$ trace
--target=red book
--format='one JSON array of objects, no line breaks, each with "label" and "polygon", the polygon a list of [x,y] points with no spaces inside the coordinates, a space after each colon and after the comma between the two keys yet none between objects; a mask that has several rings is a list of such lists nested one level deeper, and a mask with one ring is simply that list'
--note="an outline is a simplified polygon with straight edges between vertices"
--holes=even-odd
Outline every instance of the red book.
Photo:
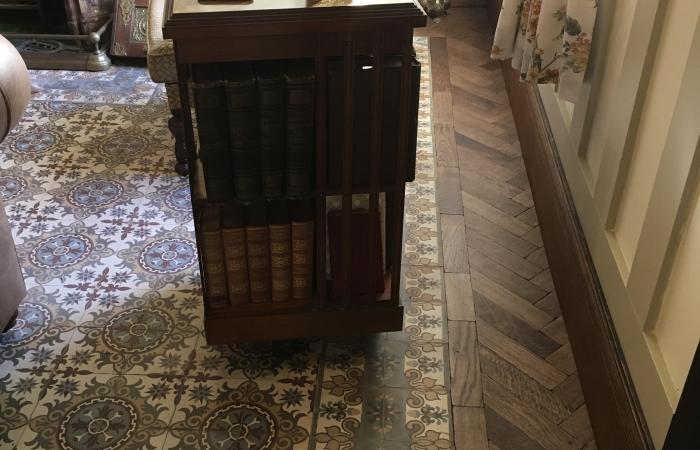
[{"label": "red book", "polygon": [[[331,275],[332,279],[331,285],[334,298],[342,297],[342,277],[337,274],[347,273],[350,277],[351,296],[361,296],[373,293],[380,294],[384,292],[384,275],[382,267],[383,256],[382,252],[380,223],[378,214],[371,220],[369,210],[353,210],[351,214],[350,227],[351,252],[350,259],[350,267],[345,267],[343,249],[343,218],[342,211],[335,211],[329,212],[327,221],[329,242]],[[375,228],[373,243],[368,241],[370,226]],[[374,245],[374,254],[373,261],[369,261],[370,245]]]}]

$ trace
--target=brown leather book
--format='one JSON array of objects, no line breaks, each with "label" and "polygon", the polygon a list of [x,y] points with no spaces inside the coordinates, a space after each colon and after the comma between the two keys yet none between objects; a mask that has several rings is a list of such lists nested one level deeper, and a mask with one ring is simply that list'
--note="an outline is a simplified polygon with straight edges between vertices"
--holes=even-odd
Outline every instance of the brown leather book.
[{"label": "brown leather book", "polygon": [[222,308],[229,305],[223,245],[221,234],[221,225],[220,208],[217,206],[210,206],[203,210],[201,218],[202,255],[203,259],[204,277],[206,288],[206,305],[211,308]]},{"label": "brown leather book", "polygon": [[[331,286],[334,298],[342,297],[343,292],[342,277],[337,275],[344,273],[350,275],[351,296],[358,296],[367,295],[371,293],[380,294],[384,292],[384,275],[382,267],[382,252],[380,222],[378,214],[371,220],[369,210],[352,210],[350,224],[350,237],[343,238],[343,220],[342,211],[329,211],[327,221],[329,240],[330,265],[332,281]],[[343,248],[344,239],[351,239],[350,267],[345,267]],[[374,242],[368,242],[370,226],[375,227]],[[373,261],[369,262],[369,245],[374,245],[374,256]]]},{"label": "brown leather book", "polygon": [[313,283],[314,243],[314,211],[313,202],[309,200],[298,200],[292,202],[291,209],[292,222],[291,227],[292,251],[292,298],[295,300],[306,300],[310,298],[312,294]]},{"label": "brown leather book", "polygon": [[281,302],[288,301],[291,297],[291,229],[287,200],[275,200],[268,203],[268,213],[270,233],[270,256],[272,291],[272,302]]},{"label": "brown leather book", "polygon": [[267,221],[266,212],[266,206],[264,201],[259,201],[246,206],[246,235],[248,267],[248,271],[250,287],[250,298],[252,303],[262,303],[270,301],[271,297],[270,249],[270,229]]},{"label": "brown leather book", "polygon": [[229,299],[231,304],[235,305],[246,304],[250,302],[250,290],[248,276],[248,269],[246,245],[246,237],[243,213],[243,209],[238,205],[233,204],[225,206],[223,214],[223,227],[221,232],[224,250]]}]

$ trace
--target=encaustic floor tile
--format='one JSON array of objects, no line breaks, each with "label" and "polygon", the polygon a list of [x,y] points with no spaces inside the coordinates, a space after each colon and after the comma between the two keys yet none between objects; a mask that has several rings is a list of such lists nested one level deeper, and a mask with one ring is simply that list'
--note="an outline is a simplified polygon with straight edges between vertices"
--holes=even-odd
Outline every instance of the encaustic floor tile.
[{"label": "encaustic floor tile", "polygon": [[144,376],[72,373],[59,375],[52,381],[47,394],[37,405],[21,440],[20,448],[35,449],[94,449],[98,448],[129,449],[161,448],[165,440],[167,428],[174,411],[176,393],[167,383]]}]

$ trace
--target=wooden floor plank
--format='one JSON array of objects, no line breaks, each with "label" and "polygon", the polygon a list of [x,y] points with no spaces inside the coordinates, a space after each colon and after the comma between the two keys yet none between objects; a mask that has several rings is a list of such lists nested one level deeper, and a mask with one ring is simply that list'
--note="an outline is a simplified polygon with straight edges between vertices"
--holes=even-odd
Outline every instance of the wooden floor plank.
[{"label": "wooden floor plank", "polygon": [[529,261],[494,241],[478,233],[468,234],[468,245],[488,256],[489,258],[506,267],[521,276],[528,279],[533,279],[533,277],[540,277],[535,280],[530,281],[543,288],[546,283],[546,277],[542,279],[542,269]]},{"label": "wooden floor plank", "polygon": [[579,450],[583,445],[572,436],[553,423],[542,416],[537,414],[527,405],[510,392],[486,376],[483,381],[485,403],[497,413],[517,427],[533,440],[537,442],[546,449],[559,450]]},{"label": "wooden floor plank", "polygon": [[455,167],[451,167],[439,166],[437,183],[439,211],[443,214],[447,214],[462,215],[463,209],[461,194],[461,185],[459,168]]},{"label": "wooden floor plank", "polygon": [[486,421],[487,433],[490,444],[490,450],[545,450],[542,446],[524,433],[518,428],[487,405],[486,404],[484,409]]},{"label": "wooden floor plank", "polygon": [[576,367],[572,351],[570,344],[567,343],[546,358],[547,361],[555,367],[568,375],[576,373]]},{"label": "wooden floor plank", "polygon": [[[474,196],[466,192],[462,192],[463,207],[468,209],[490,221],[496,223],[517,236],[523,236],[532,232],[533,228]],[[528,239],[532,243],[534,241]]]},{"label": "wooden floor plank", "polygon": [[451,85],[449,63],[448,57],[447,42],[446,38],[435,37],[429,40],[429,44],[431,61],[431,79],[433,92],[447,92],[451,90]]},{"label": "wooden floor plank", "polygon": [[448,321],[450,363],[451,377],[451,396],[453,405],[463,406],[482,407],[481,369],[479,365],[478,354],[477,330],[475,322],[461,321]]},{"label": "wooden floor plank", "polygon": [[472,321],[476,320],[470,276],[469,274],[455,273],[444,273],[444,279],[445,293],[447,308],[448,320]]},{"label": "wooden floor plank", "polygon": [[565,374],[525,348],[519,343],[501,333],[486,323],[480,322],[478,324],[479,335],[478,336],[480,344],[485,346],[504,359],[547,388],[552,389],[562,382],[567,378]]},{"label": "wooden floor plank", "polygon": [[535,227],[538,223],[538,219],[536,214],[536,210],[533,206],[516,217],[518,219],[529,225]]},{"label": "wooden floor plank", "polygon": [[538,247],[514,234],[501,226],[488,220],[482,216],[470,210],[464,210],[465,224],[468,230],[477,232],[507,248],[522,257],[526,257],[532,254]]},{"label": "wooden floor plank", "polygon": [[562,317],[560,317],[543,327],[541,331],[552,339],[559,343],[563,345],[569,343],[568,336],[564,322]]},{"label": "wooden floor plank", "polygon": [[526,257],[527,260],[541,268],[545,269],[548,268],[548,262],[545,250],[544,248],[539,248]]},{"label": "wooden floor plank", "polygon": [[452,101],[451,93],[448,91],[443,92],[433,92],[433,110],[432,119],[434,124],[437,124],[450,126],[454,126],[453,120]]},{"label": "wooden floor plank", "polygon": [[484,275],[504,288],[524,299],[531,303],[536,303],[549,293],[546,291],[510,270],[494,261],[481,252],[468,246],[468,254],[470,269],[476,269]]},{"label": "wooden floor plank", "polygon": [[584,405],[579,408],[566,420],[560,426],[580,442],[588,442],[594,439],[593,433],[587,409],[585,405]]},{"label": "wooden floor plank", "polygon": [[441,124],[433,124],[433,136],[434,146],[438,164],[438,167],[458,167],[459,160],[458,158],[453,128],[451,125]]},{"label": "wooden floor plank", "polygon": [[513,200],[527,208],[533,207],[534,205],[531,189],[528,189],[513,197]]},{"label": "wooden floor plank", "polygon": [[472,278],[471,276],[473,290],[484,296],[494,303],[509,311],[535,329],[539,330],[541,328],[552,322],[553,317],[534,306],[529,302],[516,294],[504,288],[484,275],[479,271],[472,269]]},{"label": "wooden floor plank", "polygon": [[480,346],[479,353],[483,375],[487,376],[507,389],[514,395],[533,408],[537,413],[542,415],[551,421],[558,424],[569,418],[573,411],[558,397],[531,378],[484,346]]},{"label": "wooden floor plank", "polygon": [[544,289],[550,292],[554,290],[554,286],[550,270],[546,269],[541,272],[535,276],[530,279],[530,281]]},{"label": "wooden floor plank", "polygon": [[456,406],[452,408],[455,433],[454,440],[455,446],[455,450],[488,450],[488,441],[483,407],[462,407]]},{"label": "wooden floor plank", "polygon": [[554,394],[564,402],[572,411],[577,409],[584,404],[584,399],[579,379],[577,373],[569,376],[566,380],[559,384],[554,390]]},{"label": "wooden floor plank", "polygon": [[517,342],[523,347],[543,359],[550,355],[560,347],[561,345],[517,317],[508,310],[493,302],[484,296],[476,289],[474,293],[475,310],[477,314],[477,322],[480,324],[486,323],[504,335]]},{"label": "wooden floor plank", "polygon": [[501,189],[500,184],[485,182],[484,178],[469,170],[461,170],[461,186],[462,190],[476,196],[484,201],[506,213],[515,216],[519,215],[528,208],[510,198],[512,191],[508,189]]},{"label": "wooden floor plank", "polygon": [[444,272],[468,273],[466,234],[463,215],[454,215],[440,214],[443,257]]},{"label": "wooden floor plank", "polygon": [[539,226],[537,226],[522,234],[521,237],[526,240],[538,247],[542,247],[543,243],[541,234]]},{"label": "wooden floor plank", "polygon": [[552,291],[543,298],[535,303],[538,308],[546,312],[552,316],[557,317],[561,316],[561,311],[557,296],[555,291]]}]

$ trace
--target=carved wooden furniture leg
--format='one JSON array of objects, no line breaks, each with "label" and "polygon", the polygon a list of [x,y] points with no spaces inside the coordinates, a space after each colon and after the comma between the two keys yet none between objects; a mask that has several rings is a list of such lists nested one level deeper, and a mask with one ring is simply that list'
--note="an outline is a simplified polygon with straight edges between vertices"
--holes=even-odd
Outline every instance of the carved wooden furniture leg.
[{"label": "carved wooden furniture leg", "polygon": [[175,168],[177,173],[184,176],[188,174],[187,152],[186,151],[182,118],[182,111],[173,109],[171,112],[172,116],[168,122],[168,128],[173,135],[175,140],[175,154],[177,161]]}]

